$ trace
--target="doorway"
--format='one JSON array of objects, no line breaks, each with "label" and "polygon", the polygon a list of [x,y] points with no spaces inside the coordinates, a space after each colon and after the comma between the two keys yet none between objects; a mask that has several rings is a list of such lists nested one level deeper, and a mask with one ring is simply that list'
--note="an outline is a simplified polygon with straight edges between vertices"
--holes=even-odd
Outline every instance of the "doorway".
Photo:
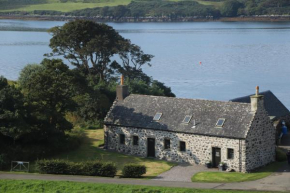
[{"label": "doorway", "polygon": [[153,138],[147,138],[147,156],[150,157],[155,157],[155,139]]},{"label": "doorway", "polygon": [[218,167],[218,166],[221,161],[221,149],[216,147],[213,147],[212,150],[212,161],[213,167]]}]

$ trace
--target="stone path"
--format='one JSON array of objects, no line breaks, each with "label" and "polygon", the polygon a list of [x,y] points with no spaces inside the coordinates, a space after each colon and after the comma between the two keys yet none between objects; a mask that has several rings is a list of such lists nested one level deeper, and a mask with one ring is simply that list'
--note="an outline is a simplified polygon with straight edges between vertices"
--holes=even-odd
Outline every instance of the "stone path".
[{"label": "stone path", "polygon": [[180,164],[176,166],[175,166],[168,171],[165,172],[159,175],[152,180],[170,181],[191,182],[191,177],[196,173],[203,171],[208,170],[206,167],[199,165]]}]

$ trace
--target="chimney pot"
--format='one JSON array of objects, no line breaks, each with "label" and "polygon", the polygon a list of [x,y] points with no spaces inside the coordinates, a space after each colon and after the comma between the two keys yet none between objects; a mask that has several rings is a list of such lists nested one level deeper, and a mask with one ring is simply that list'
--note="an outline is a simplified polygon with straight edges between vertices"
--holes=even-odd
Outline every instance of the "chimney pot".
[{"label": "chimney pot", "polygon": [[256,86],[256,95],[259,95],[259,86]]},{"label": "chimney pot", "polygon": [[116,99],[119,101],[123,101],[128,95],[129,97],[129,90],[128,86],[124,85],[124,77],[122,74],[121,77],[120,85],[117,85],[116,92]]},{"label": "chimney pot", "polygon": [[125,76],[121,75],[121,79],[120,83],[122,83],[119,85],[124,85],[124,77]]}]

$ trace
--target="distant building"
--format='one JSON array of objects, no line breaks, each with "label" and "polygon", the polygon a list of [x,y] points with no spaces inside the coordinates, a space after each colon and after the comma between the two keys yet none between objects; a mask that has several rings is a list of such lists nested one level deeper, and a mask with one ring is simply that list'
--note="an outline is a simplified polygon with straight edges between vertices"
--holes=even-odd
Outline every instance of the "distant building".
[{"label": "distant building", "polygon": [[259,94],[257,89],[256,94],[250,97],[251,103],[212,101],[208,100],[188,99],[166,97],[129,94],[127,86],[119,85],[117,88],[117,98],[107,115],[105,119],[105,149],[145,157],[153,157],[170,161],[179,162],[186,162],[194,164],[204,164],[210,160],[216,168],[221,161],[226,164],[228,169],[243,172],[249,171],[267,164],[275,160],[275,129],[270,120],[264,105],[264,96]]}]

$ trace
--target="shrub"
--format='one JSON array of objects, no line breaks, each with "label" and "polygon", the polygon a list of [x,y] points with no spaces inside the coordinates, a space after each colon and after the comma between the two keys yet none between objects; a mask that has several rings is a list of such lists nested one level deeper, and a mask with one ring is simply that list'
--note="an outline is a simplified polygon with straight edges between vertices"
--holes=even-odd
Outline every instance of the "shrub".
[{"label": "shrub", "polygon": [[64,160],[38,160],[36,163],[36,167],[37,167],[40,173],[53,174],[68,174],[69,168],[69,162]]},{"label": "shrub", "polygon": [[126,164],[123,168],[122,172],[123,176],[124,177],[128,177],[137,178],[146,173],[146,167],[145,165],[131,164]]},{"label": "shrub", "polygon": [[109,163],[105,163],[102,165],[103,166],[99,168],[99,175],[102,176],[112,177],[115,176],[116,172],[117,174],[117,169],[115,165],[113,163],[107,162]]},{"label": "shrub", "polygon": [[78,175],[97,176],[101,176],[112,177],[116,175],[117,170],[116,166],[112,163],[109,162],[107,163],[96,161],[80,162],[76,163],[63,160],[41,160],[36,163],[38,170],[42,173],[53,174],[57,174]]},{"label": "shrub", "polygon": [[276,148],[276,161],[281,162],[288,160],[287,159],[286,153],[281,149],[280,148]]}]

